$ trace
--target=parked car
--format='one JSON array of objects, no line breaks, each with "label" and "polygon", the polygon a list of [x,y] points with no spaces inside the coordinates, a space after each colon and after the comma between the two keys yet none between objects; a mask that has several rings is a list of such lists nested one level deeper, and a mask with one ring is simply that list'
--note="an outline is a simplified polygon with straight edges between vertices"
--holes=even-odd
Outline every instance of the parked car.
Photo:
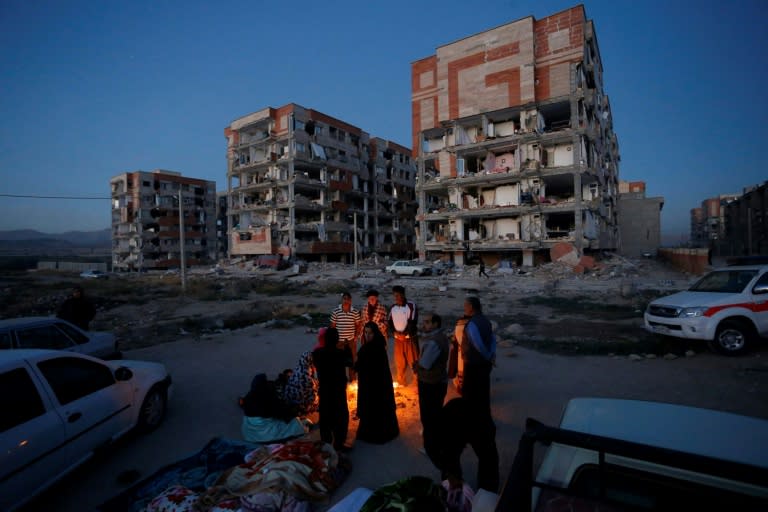
[{"label": "parked car", "polygon": [[92,279],[108,279],[108,274],[100,270],[91,269],[93,270],[87,270],[81,273],[80,276],[81,278]]},{"label": "parked car", "polygon": [[23,317],[0,320],[0,349],[20,349],[31,348],[65,350],[107,359],[121,357],[117,340],[114,334],[107,332],[84,331],[71,323],[57,317]]},{"label": "parked car", "polygon": [[49,350],[0,351],[0,444],[0,510],[14,510],[56,482],[92,456],[97,451],[133,430],[149,432],[163,421],[171,391],[171,376],[161,363],[138,361],[106,361],[80,354]]},{"label": "parked car", "polygon": [[414,276],[427,275],[431,275],[431,269],[429,266],[408,260],[398,260],[385,268],[385,272],[397,275],[410,275]]},{"label": "parked car", "polygon": [[677,293],[652,301],[644,312],[644,325],[647,331],[662,335],[710,342],[717,351],[727,355],[735,355],[745,352],[751,343],[768,334],[768,265],[741,265],[719,268],[710,272],[701,278],[686,291]]},{"label": "parked car", "polygon": [[438,259],[433,263],[432,268],[432,273],[435,275],[442,275],[451,272],[455,269],[455,264],[453,261],[449,261]]},{"label": "parked car", "polygon": [[[524,510],[533,511],[556,510],[768,510],[768,420],[713,410],[659,402],[600,398],[575,398],[568,402],[558,427],[550,427],[532,419],[528,420],[508,479],[500,496],[496,510]],[[545,450],[537,473],[533,467],[537,449]]]}]

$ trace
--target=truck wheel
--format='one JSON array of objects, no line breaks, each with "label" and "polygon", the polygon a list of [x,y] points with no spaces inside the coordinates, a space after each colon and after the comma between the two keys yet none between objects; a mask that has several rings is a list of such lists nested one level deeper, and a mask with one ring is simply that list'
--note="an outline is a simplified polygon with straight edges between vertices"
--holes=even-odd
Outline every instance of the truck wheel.
[{"label": "truck wheel", "polygon": [[752,335],[751,327],[746,322],[735,320],[726,320],[719,325],[716,332],[715,338],[712,343],[714,349],[721,354],[733,356],[743,354],[747,348]]}]

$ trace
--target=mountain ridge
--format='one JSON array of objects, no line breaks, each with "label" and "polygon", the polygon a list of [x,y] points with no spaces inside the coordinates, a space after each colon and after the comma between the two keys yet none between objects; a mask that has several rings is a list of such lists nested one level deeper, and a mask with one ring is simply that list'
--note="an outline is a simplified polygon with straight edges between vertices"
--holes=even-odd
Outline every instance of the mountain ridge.
[{"label": "mountain ridge", "polygon": [[6,246],[12,244],[50,246],[59,243],[69,246],[80,247],[89,247],[110,245],[111,241],[111,228],[106,228],[102,230],[86,231],[70,231],[62,233],[46,233],[29,229],[0,231],[0,245]]}]

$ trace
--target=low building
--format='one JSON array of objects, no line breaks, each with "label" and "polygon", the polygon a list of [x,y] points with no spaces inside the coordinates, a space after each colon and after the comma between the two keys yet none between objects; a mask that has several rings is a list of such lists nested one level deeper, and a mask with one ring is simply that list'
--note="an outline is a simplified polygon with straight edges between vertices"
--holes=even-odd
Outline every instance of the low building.
[{"label": "low building", "polygon": [[146,269],[163,269],[180,268],[183,260],[187,266],[210,264],[216,261],[216,184],[212,181],[185,177],[177,172],[165,170],[155,170],[150,172],[138,171],[120,174],[110,180],[112,204],[112,262],[114,271],[140,271]]},{"label": "low building", "polygon": [[727,203],[724,207],[725,230],[723,238],[717,248],[722,255],[735,256],[747,256],[768,255],[768,181],[761,184],[746,188],[741,196]]},{"label": "low building", "polygon": [[661,244],[661,211],[665,202],[662,197],[647,198],[645,183],[619,181],[618,217],[620,238],[620,253],[625,256],[632,257],[640,257],[650,255],[655,256]]}]

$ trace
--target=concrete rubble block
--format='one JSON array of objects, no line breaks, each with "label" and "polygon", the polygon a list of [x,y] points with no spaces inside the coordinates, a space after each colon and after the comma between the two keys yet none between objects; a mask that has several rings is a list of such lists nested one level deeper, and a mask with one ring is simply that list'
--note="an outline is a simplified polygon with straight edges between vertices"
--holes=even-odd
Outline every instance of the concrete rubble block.
[{"label": "concrete rubble block", "polygon": [[579,263],[579,255],[576,249],[572,244],[564,242],[559,242],[550,249],[550,257],[553,262],[559,262],[572,267]]}]

